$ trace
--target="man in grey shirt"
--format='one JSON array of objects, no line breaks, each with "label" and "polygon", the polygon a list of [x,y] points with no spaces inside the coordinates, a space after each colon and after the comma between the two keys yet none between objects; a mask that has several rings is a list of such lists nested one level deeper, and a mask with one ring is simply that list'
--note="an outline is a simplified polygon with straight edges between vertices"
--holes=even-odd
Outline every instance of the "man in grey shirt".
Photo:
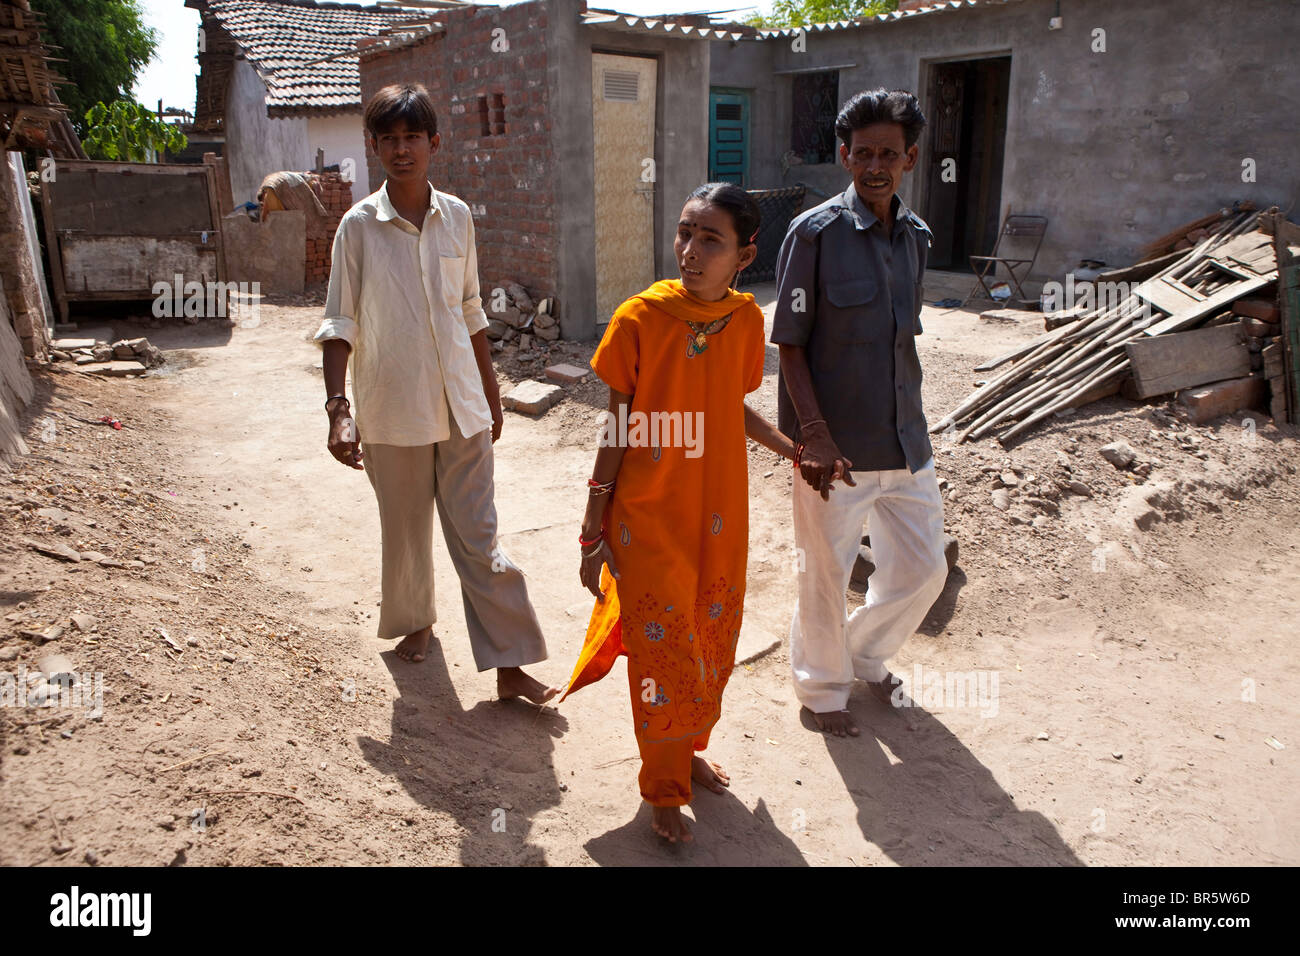
[{"label": "man in grey shirt", "polygon": [[[854,678],[864,680],[879,698],[890,701],[900,685],[884,664],[916,629],[942,590],[948,569],[943,548],[942,507],[921,399],[921,369],[913,338],[920,333],[921,285],[928,254],[930,230],[896,195],[903,174],[914,169],[925,119],[913,94],[882,89],[855,94],[843,107],[836,120],[840,160],[852,178],[844,192],[794,219],[784,240],[777,268],[778,296],[771,341],[780,346],[779,428],[801,445],[793,497],[795,543],[802,560],[798,599],[791,627],[791,655],[797,696],[823,731],[839,736],[860,734],[847,708]],[[864,606],[848,616],[845,595],[865,522],[870,526],[874,564]]]}]

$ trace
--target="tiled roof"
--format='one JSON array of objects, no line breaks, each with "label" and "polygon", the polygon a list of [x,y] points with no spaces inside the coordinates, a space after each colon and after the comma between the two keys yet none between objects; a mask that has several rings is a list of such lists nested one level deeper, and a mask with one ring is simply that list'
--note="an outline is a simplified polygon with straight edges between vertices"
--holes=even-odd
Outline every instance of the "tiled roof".
[{"label": "tiled roof", "polygon": [[268,87],[266,103],[269,114],[355,110],[362,106],[356,43],[359,38],[376,35],[386,28],[405,21],[427,18],[427,11],[360,6],[353,4],[316,3],[309,0],[191,0],[190,4],[210,13],[226,30]]}]

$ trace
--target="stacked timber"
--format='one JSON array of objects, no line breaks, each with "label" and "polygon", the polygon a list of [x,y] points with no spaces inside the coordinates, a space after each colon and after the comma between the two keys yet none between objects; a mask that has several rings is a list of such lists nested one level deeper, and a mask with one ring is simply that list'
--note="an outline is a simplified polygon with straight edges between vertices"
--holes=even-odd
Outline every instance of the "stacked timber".
[{"label": "stacked timber", "polygon": [[1281,340],[1267,320],[1276,317],[1277,264],[1274,247],[1275,214],[1246,210],[1208,220],[1198,241],[1141,282],[1098,284],[1095,307],[1021,347],[976,367],[977,371],[1000,370],[931,428],[932,433],[957,429],[959,442],[994,434],[1005,443],[1048,418],[1124,390],[1127,397],[1142,399],[1180,391],[1193,419],[1204,420],[1245,407],[1265,404],[1268,348]]}]

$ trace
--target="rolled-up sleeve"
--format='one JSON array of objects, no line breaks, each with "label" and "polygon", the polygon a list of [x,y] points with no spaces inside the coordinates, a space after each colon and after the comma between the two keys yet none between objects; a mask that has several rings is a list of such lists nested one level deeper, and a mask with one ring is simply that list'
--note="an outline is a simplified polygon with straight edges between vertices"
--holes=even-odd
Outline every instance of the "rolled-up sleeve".
[{"label": "rolled-up sleeve", "polygon": [[486,328],[488,324],[487,318],[481,304],[480,284],[477,265],[475,230],[472,215],[467,215],[466,263],[462,304],[462,311],[467,330],[471,336]]},{"label": "rolled-up sleeve", "polygon": [[817,248],[815,242],[800,237],[794,228],[787,232],[780,251],[777,266],[777,297],[770,342],[802,347],[806,345],[811,334],[816,309],[816,266]]},{"label": "rolled-up sleeve", "polygon": [[313,340],[320,348],[328,340],[345,340],[351,349],[355,349],[358,327],[357,321],[361,280],[361,260],[360,235],[350,231],[346,217],[336,230],[332,248],[331,267],[325,306],[324,319]]}]

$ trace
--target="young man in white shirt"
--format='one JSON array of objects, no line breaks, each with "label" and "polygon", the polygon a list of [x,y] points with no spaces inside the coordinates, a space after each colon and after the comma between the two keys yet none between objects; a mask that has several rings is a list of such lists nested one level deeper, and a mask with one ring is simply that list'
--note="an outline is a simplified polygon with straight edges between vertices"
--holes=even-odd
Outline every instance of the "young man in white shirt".
[{"label": "young man in white shirt", "polygon": [[[473,222],[465,202],[434,189],[427,179],[429,162],[439,145],[434,107],[423,85],[392,85],[378,92],[367,105],[365,119],[368,141],[388,176],[380,190],[355,205],[342,219],[335,236],[324,320],[314,339],[322,345],[331,454],[343,464],[366,471],[379,503],[382,537],[382,598],[378,637],[401,639],[395,654],[413,663],[424,659],[435,619],[431,527],[436,504],[450,556],[459,576],[471,645],[478,670],[497,668],[498,694],[543,703],[558,693],[522,671],[522,667],[546,658],[545,643],[521,572],[499,548],[493,493],[493,443],[499,438],[503,420],[480,297]],[[350,361],[356,408],[354,413],[343,389]]]}]

